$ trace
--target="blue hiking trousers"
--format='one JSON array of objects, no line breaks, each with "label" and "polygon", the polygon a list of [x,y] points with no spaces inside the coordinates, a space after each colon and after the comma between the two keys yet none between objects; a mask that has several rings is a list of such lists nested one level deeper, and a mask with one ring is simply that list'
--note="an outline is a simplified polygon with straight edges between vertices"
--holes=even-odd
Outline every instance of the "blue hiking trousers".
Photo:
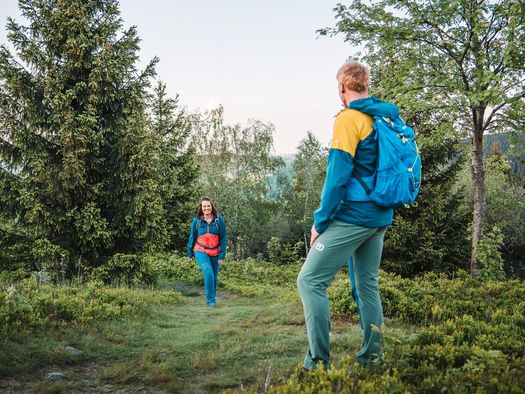
[{"label": "blue hiking trousers", "polygon": [[194,254],[198,264],[202,271],[204,276],[204,281],[206,296],[206,301],[208,306],[214,306],[216,303],[216,291],[218,284],[218,275],[219,269],[218,256],[210,256],[205,253],[196,251]]}]

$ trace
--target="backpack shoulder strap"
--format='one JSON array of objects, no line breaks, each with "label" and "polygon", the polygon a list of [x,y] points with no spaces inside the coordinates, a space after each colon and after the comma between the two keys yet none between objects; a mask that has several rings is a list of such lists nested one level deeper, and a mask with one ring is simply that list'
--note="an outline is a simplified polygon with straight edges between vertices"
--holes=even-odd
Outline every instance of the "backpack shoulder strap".
[{"label": "backpack shoulder strap", "polygon": [[372,191],[369,186],[368,186],[360,175],[356,173],[356,174],[352,176],[357,180],[364,190],[367,196],[369,196],[372,192]]}]

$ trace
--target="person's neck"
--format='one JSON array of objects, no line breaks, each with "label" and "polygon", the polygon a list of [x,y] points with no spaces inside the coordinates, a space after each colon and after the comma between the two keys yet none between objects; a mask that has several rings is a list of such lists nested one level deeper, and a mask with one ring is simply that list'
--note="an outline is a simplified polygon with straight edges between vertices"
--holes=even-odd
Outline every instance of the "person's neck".
[{"label": "person's neck", "polygon": [[368,91],[363,92],[359,92],[349,90],[345,92],[344,97],[344,101],[345,107],[348,107],[349,103],[355,100],[356,100],[369,97],[368,92]]},{"label": "person's neck", "polygon": [[209,215],[204,214],[203,217],[206,219],[211,219],[213,218],[213,214],[207,214]]}]

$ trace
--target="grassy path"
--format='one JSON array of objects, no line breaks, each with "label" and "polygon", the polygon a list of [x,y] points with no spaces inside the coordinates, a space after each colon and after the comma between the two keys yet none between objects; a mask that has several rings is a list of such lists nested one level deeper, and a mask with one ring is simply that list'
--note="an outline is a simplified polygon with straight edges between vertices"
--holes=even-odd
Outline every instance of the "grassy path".
[{"label": "grassy path", "polygon": [[[36,336],[21,334],[14,339],[5,342],[6,352],[0,362],[9,362],[10,366],[3,373],[5,377],[0,380],[0,392],[179,392],[186,393],[221,392],[227,389],[238,391],[248,388],[264,391],[265,381],[274,384],[290,375],[303,357],[307,342],[301,312],[296,305],[269,302],[265,300],[227,295],[220,299],[216,309],[206,308],[203,295],[198,295],[195,289],[186,288],[185,303],[156,309],[150,318],[144,321],[130,320],[103,323],[82,331],[67,329]],[[353,348],[357,348],[359,334],[357,328],[346,323],[336,321],[332,341],[335,360]],[[47,382],[47,372],[61,371],[69,379],[59,382]],[[73,356],[64,350],[66,346],[72,346],[84,352],[79,356]]]}]

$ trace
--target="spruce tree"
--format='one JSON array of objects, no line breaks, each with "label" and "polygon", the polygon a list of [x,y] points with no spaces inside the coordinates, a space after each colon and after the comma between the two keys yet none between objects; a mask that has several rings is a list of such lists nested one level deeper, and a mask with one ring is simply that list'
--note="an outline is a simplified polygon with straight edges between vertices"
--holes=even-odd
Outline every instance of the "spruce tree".
[{"label": "spruce tree", "polygon": [[181,251],[187,242],[189,227],[198,200],[197,185],[199,169],[195,159],[195,148],[189,144],[193,122],[191,118],[180,105],[178,94],[174,99],[167,97],[166,84],[159,81],[155,87],[151,102],[152,128],[161,147],[160,151],[162,180],[160,185],[164,203],[164,209],[166,213],[166,226],[164,230],[168,237],[168,249]]},{"label": "spruce tree", "polygon": [[[396,209],[392,227],[388,229],[385,240],[383,268],[407,276],[413,276],[424,272],[433,271],[451,273],[460,268],[469,269],[469,230],[471,210],[465,208],[466,192],[458,184],[458,176],[465,162],[465,145],[457,132],[454,114],[442,107],[442,103],[434,98],[430,90],[405,91],[411,77],[405,74],[406,63],[401,53],[394,51],[385,51],[370,59],[372,70],[372,94],[397,104],[400,108],[403,119],[416,130],[417,142],[421,152],[423,170],[420,194],[417,199],[417,207]],[[406,79],[401,78],[404,74]]]},{"label": "spruce tree", "polygon": [[430,123],[428,119],[437,120],[434,115],[425,111],[413,112],[408,111],[406,121],[415,128],[422,143],[422,153],[423,173],[421,190],[417,200],[417,207],[396,209],[393,226],[387,231],[384,249],[384,268],[407,277],[430,271],[451,273],[460,268],[465,270],[469,268],[469,250],[468,237],[471,210],[464,209],[466,197],[464,189],[457,187],[458,175],[464,165],[465,160],[464,147],[460,140],[448,137],[441,139],[439,135],[439,129],[447,124],[445,118],[435,124]]},{"label": "spruce tree", "polygon": [[14,48],[14,54],[4,45],[0,49],[0,123],[1,152],[0,190],[6,215],[24,229],[32,241],[34,257],[48,256],[51,264],[60,264],[63,272],[75,264],[98,265],[115,252],[137,252],[163,246],[167,240],[166,234],[157,230],[165,224],[164,207],[160,192],[159,145],[148,125],[146,92],[154,75],[155,57],[141,73],[135,65],[138,59],[139,39],[135,27],[124,30],[116,0],[20,0],[19,7],[29,24],[24,26],[9,18],[7,24],[8,38]]}]

